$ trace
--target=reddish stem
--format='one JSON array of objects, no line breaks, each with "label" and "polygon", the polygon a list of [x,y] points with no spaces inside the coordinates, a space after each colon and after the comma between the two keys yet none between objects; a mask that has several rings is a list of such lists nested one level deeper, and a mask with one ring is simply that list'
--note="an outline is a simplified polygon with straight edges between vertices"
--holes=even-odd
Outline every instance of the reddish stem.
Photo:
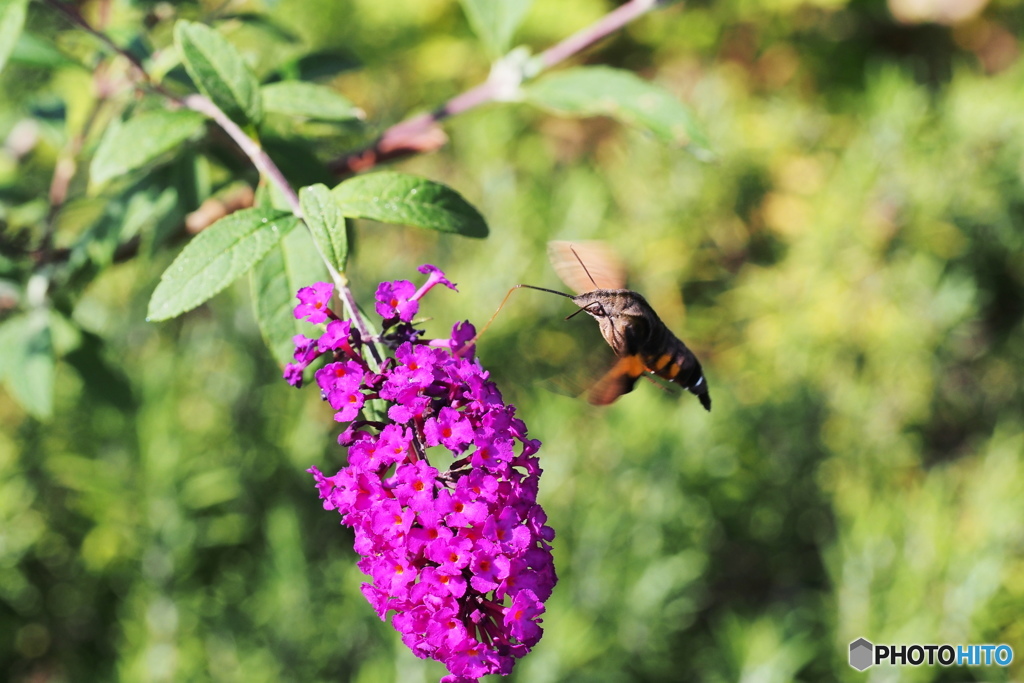
[{"label": "reddish stem", "polygon": [[[415,116],[390,127],[372,144],[335,160],[328,165],[331,171],[340,176],[348,176],[366,170],[384,162],[436,150],[448,141],[438,124],[445,119],[506,96],[510,89],[517,90],[519,83],[509,83],[508,70],[492,71],[486,81],[456,96],[432,112]],[[596,43],[658,6],[660,0],[630,0],[592,24],[553,46],[539,55],[534,63],[540,67],[538,71],[550,68]],[[533,77],[533,73],[519,77]]]}]

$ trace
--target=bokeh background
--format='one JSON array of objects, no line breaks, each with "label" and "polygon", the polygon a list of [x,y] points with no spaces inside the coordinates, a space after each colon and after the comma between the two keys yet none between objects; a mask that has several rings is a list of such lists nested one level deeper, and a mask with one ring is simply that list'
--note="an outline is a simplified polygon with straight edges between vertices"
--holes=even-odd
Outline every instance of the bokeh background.
[{"label": "bokeh background", "polygon": [[[1001,681],[1024,677],[1024,180],[1024,5],[1017,0],[723,0],[682,4],[653,13],[573,61],[627,68],[667,88],[692,107],[717,156],[710,163],[608,119],[561,119],[518,104],[492,104],[446,122],[447,147],[395,166],[454,186],[486,216],[492,235],[482,241],[369,223],[357,224],[351,279],[364,303],[381,279],[412,278],[419,263],[434,262],[459,283],[460,293],[434,292],[427,298],[428,330],[442,335],[457,318],[485,322],[513,283],[559,287],[544,254],[550,239],[604,239],[621,252],[637,288],[702,359],[715,405],[708,415],[690,395],[676,399],[648,383],[604,410],[546,388],[599,366],[595,327],[561,298],[528,291],[516,292],[479,345],[479,354],[543,447],[541,501],[551,518],[560,581],[546,609],[544,639],[511,678],[521,681]],[[349,532],[321,508],[306,467],[333,470],[345,464],[331,416],[314,391],[287,387],[260,338],[244,282],[184,317],[160,325],[145,322],[146,302],[175,248],[119,262],[74,294],[74,320],[90,333],[58,364],[54,418],[39,422],[0,391],[0,678],[15,681],[428,681],[444,675],[440,665],[415,659],[363,600]],[[308,69],[360,105],[381,127],[440,103],[486,78],[489,61],[455,0],[268,0],[229,6],[256,15],[225,31],[263,79]],[[0,78],[0,223],[10,236],[43,219],[51,171],[93,90],[93,74],[63,57],[95,53],[97,44],[33,3],[26,36]],[[1017,653],[1010,668],[907,667],[856,672],[847,665],[847,644],[860,636],[877,643],[1008,643]],[[131,40],[148,20],[156,43],[170,41],[167,17],[223,10],[220,4],[119,2],[85,4],[118,40]],[[610,11],[610,1],[566,0],[534,4],[515,40],[540,50]],[[274,152],[296,186],[325,178],[320,162],[345,149],[344,135],[304,147],[298,135]],[[96,216],[95,198],[65,205],[56,239],[69,242]]]}]

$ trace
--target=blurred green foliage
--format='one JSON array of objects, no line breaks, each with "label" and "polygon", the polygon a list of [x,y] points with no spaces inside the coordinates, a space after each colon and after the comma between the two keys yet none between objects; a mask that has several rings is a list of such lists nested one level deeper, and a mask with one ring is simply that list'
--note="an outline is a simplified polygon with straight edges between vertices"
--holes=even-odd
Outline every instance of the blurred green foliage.
[{"label": "blurred green foliage", "polygon": [[[953,25],[898,23],[882,2],[726,0],[674,6],[646,17],[575,61],[624,67],[668,88],[694,109],[716,156],[710,164],[607,119],[562,120],[519,105],[492,105],[446,122],[449,146],[398,166],[455,187],[487,217],[491,236],[483,241],[364,222],[354,230],[349,278],[363,303],[381,279],[408,278],[423,261],[442,266],[461,290],[427,300],[428,330],[442,335],[456,318],[484,322],[513,283],[558,286],[543,254],[547,240],[601,238],[615,245],[632,268],[632,284],[702,359],[715,403],[710,416],[689,395],[677,401],[647,383],[606,410],[543,389],[551,375],[595,368],[596,329],[558,297],[517,291],[479,345],[480,356],[543,446],[541,500],[550,515],[560,580],[545,615],[546,636],[512,677],[524,681],[1012,680],[1024,676],[1024,188],[1024,62],[1018,58],[1024,5],[1002,0]],[[146,302],[174,254],[147,247],[243,165],[228,155],[211,162],[186,158],[135,182],[155,196],[186,174],[196,195],[176,190],[166,214],[130,228],[147,236],[134,258],[116,259],[117,239],[79,241],[89,231],[124,229],[125,220],[85,192],[85,174],[75,175],[68,204],[48,218],[47,190],[59,160],[90,157],[117,108],[93,102],[123,63],[99,60],[96,42],[40,4],[29,5],[27,28],[0,76],[1,308],[8,311],[20,253],[52,223],[54,243],[86,265],[51,294],[71,320],[44,341],[60,351],[51,421],[30,418],[9,393],[0,393],[0,674],[12,681],[413,681],[439,678],[443,667],[415,659],[363,601],[348,531],[321,509],[305,467],[338,468],[345,462],[329,414],[313,391],[288,388],[259,335],[246,289],[236,286],[181,319],[145,323]],[[489,59],[455,0],[210,2],[206,3],[88,2],[119,44],[170,44],[173,15],[200,21],[230,10],[225,32],[263,82],[300,77],[333,86],[382,127],[441,102],[485,78]],[[846,664],[847,643],[862,636],[876,643],[1008,643],[1018,656],[1008,669],[925,667],[855,671]],[[273,154],[294,184],[331,180],[319,164],[352,146],[357,132],[282,122]],[[540,50],[610,10],[599,0],[535,3],[514,40]]]}]

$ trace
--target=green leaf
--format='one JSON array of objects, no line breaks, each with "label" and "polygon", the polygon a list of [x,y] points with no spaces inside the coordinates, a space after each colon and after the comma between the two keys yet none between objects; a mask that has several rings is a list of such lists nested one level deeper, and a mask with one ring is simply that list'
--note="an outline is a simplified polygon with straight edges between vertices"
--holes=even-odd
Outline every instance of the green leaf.
[{"label": "green leaf", "polygon": [[215,30],[205,25],[180,20],[175,27],[175,40],[183,59],[185,68],[199,89],[206,95],[232,119],[241,124],[258,124],[262,117],[262,105],[258,82],[238,51],[222,36]]},{"label": "green leaf", "polygon": [[303,321],[296,320],[293,313],[297,301],[295,297],[298,289],[318,281],[329,281],[330,277],[325,265],[318,254],[309,232],[305,230],[292,230],[264,257],[250,273],[250,281],[256,318],[262,334],[275,360],[282,365],[292,360],[293,346],[292,338],[297,334],[311,334],[311,326]]},{"label": "green leaf", "polygon": [[25,23],[28,0],[0,0],[0,71],[1,73],[8,58],[12,52],[22,32]]},{"label": "green leaf", "polygon": [[461,0],[465,12],[474,31],[484,44],[497,56],[504,54],[508,49],[513,35],[532,4],[532,0]]},{"label": "green leaf", "polygon": [[346,220],[335,196],[322,183],[301,189],[299,195],[303,214],[317,247],[334,269],[341,274],[345,271],[348,251]]},{"label": "green leaf", "polygon": [[212,297],[259,262],[299,221],[296,217],[263,209],[242,209],[217,221],[193,238],[164,273],[149,303],[148,320],[157,321],[169,319],[194,308]]},{"label": "green leaf", "polygon": [[349,178],[332,190],[344,216],[352,218],[365,218],[387,223],[408,225],[479,238],[486,237],[488,233],[486,222],[476,209],[454,190],[442,184],[415,176],[393,172],[381,172]]},{"label": "green leaf", "polygon": [[182,212],[177,188],[168,186],[156,179],[147,179],[142,183],[130,188],[122,195],[104,199],[103,213],[88,229],[84,231],[74,245],[68,262],[72,270],[90,262],[100,267],[107,267],[113,262],[117,249],[133,238],[141,234],[149,239],[164,223],[173,222],[180,227]]},{"label": "green leaf", "polygon": [[44,309],[37,309],[28,314],[12,317],[0,325],[0,356],[3,360],[2,378],[12,397],[30,414],[39,419],[46,419],[52,415],[54,386],[55,358],[48,311]]},{"label": "green leaf", "polygon": [[300,81],[282,81],[261,87],[264,109],[269,112],[324,121],[346,121],[364,118],[364,112],[347,99],[332,89],[318,84]]},{"label": "green leaf", "polygon": [[74,350],[63,356],[63,360],[77,371],[83,382],[83,388],[90,400],[102,401],[122,411],[131,410],[134,406],[131,384],[119,366],[109,361],[103,352],[104,346],[102,338],[92,333],[82,332],[82,343]]},{"label": "green leaf", "polygon": [[19,344],[25,322],[26,316],[18,315],[9,318],[0,323],[0,358],[5,359],[0,365],[0,381],[5,381],[15,368],[15,364],[7,359],[14,359],[15,349]]},{"label": "green leaf", "polygon": [[[272,40],[291,45],[301,45],[303,41],[301,37],[290,28],[266,13],[253,11],[242,11],[238,12],[230,12],[218,15],[224,22],[240,22],[256,30],[261,34],[259,38],[265,43],[268,38]],[[264,1],[265,6],[275,4]]]},{"label": "green leaf", "polygon": [[24,29],[16,42],[9,58],[12,63],[43,68],[54,68],[68,66],[80,66],[53,46],[52,39],[47,40],[39,37]]},{"label": "green leaf", "polygon": [[187,109],[169,110],[146,111],[131,118],[119,126],[112,126],[102,139],[91,165],[90,180],[93,189],[99,188],[114,178],[123,177],[140,168],[179,148],[182,143],[198,134],[204,127],[205,119],[203,115]]},{"label": "green leaf", "polygon": [[131,239],[140,234],[145,234],[157,228],[167,217],[180,211],[179,194],[177,188],[153,184],[146,187],[133,195],[129,198],[123,215],[119,239],[123,242]]},{"label": "green leaf", "polygon": [[593,67],[578,67],[552,74],[524,87],[526,101],[555,112],[585,116],[606,115],[628,124],[648,129],[660,138],[671,143],[688,145],[696,153],[708,156],[709,146],[690,109],[665,89],[643,80],[630,72],[608,67],[597,66]]}]

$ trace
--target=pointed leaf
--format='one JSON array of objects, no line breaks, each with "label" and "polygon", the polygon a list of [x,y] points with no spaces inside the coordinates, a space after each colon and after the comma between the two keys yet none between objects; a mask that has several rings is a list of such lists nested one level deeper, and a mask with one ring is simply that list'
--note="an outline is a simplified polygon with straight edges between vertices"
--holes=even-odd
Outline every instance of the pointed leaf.
[{"label": "pointed leaf", "polygon": [[473,237],[486,237],[488,233],[487,225],[480,213],[454,190],[442,184],[415,176],[393,172],[380,172],[351,178],[336,186],[332,191],[344,215],[351,218],[365,218],[387,223],[408,225]]},{"label": "pointed leaf", "polygon": [[303,215],[318,248],[333,268],[340,273],[345,272],[348,250],[346,220],[335,196],[322,183],[301,189],[299,194]]},{"label": "pointed leaf", "polygon": [[10,318],[0,325],[0,353],[5,367],[2,377],[13,398],[30,414],[39,419],[46,419],[52,415],[54,386],[55,358],[48,311],[39,309],[28,314]]},{"label": "pointed leaf", "polygon": [[271,210],[259,209],[243,209],[224,217],[201,232],[188,244],[164,273],[149,303],[148,320],[159,321],[174,317],[203,303],[223,289],[259,262],[298,222],[297,218]]},{"label": "pointed leaf", "polygon": [[292,360],[293,346],[292,338],[297,334],[311,335],[312,328],[308,323],[295,319],[293,312],[297,301],[295,297],[298,289],[318,281],[329,281],[330,277],[322,260],[319,256],[308,230],[292,230],[268,253],[250,273],[250,281],[256,317],[262,334],[276,361],[282,365]]},{"label": "pointed leaf", "polygon": [[90,182],[95,190],[114,178],[121,177],[154,161],[176,149],[185,141],[199,134],[204,128],[205,119],[202,114],[186,109],[173,110],[153,110],[134,116],[119,126],[112,126],[102,140],[92,161]]},{"label": "pointed leaf", "polygon": [[532,0],[461,0],[465,12],[474,31],[481,40],[496,56],[504,54],[508,49],[513,35],[532,4]]},{"label": "pointed leaf", "polygon": [[660,138],[671,143],[688,145],[696,153],[708,156],[709,146],[690,109],[665,89],[639,78],[631,72],[607,67],[596,66],[573,68],[547,76],[523,88],[526,100],[534,104],[559,113],[587,116],[606,115],[628,124],[648,129]]},{"label": "pointed leaf", "polygon": [[182,20],[175,25],[175,41],[182,56],[185,68],[199,89],[206,95],[232,119],[241,124],[249,123],[258,124],[262,116],[262,105],[258,82],[238,51],[222,36],[215,30],[205,25]]},{"label": "pointed leaf", "polygon": [[364,112],[347,99],[332,89],[318,84],[300,81],[283,81],[262,86],[263,107],[267,111],[292,116],[324,121],[344,121],[364,118]]},{"label": "pointed leaf", "polygon": [[4,65],[14,49],[22,32],[25,22],[28,0],[0,0],[0,72],[2,72]]}]

